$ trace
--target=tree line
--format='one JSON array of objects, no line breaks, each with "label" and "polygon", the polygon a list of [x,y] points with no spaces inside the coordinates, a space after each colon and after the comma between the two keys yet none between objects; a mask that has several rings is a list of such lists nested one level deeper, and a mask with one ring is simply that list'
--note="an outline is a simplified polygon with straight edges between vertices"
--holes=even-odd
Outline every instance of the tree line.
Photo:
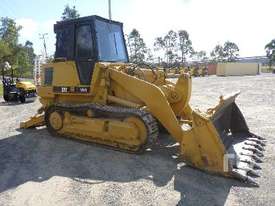
[{"label": "tree line", "polygon": [[31,41],[27,41],[23,44],[18,43],[19,31],[23,28],[16,24],[15,20],[7,17],[2,17],[0,20],[0,64],[7,61],[11,65],[14,70],[15,74],[20,77],[32,77],[32,72],[34,61],[35,56],[33,47],[33,43]]},{"label": "tree line", "polygon": [[[206,51],[200,50],[199,51],[195,50],[192,44],[189,34],[186,30],[180,30],[176,32],[171,30],[164,36],[155,38],[153,51],[147,47],[145,42],[141,35],[137,29],[133,29],[128,35],[126,33],[126,40],[129,56],[130,62],[137,63],[152,63],[156,62],[156,57],[159,65],[166,66],[173,66],[186,65],[189,60],[201,63],[206,63],[211,62],[215,63],[220,62],[233,62],[237,60],[239,55],[239,48],[237,44],[231,41],[227,41],[222,44],[217,44],[210,53],[210,55],[207,55]],[[62,20],[78,18],[80,15],[75,6],[71,7],[68,5],[66,5],[62,14],[61,18]],[[269,60],[270,66],[274,64],[275,60],[275,39],[272,39],[265,47],[266,55]]]},{"label": "tree line", "polygon": [[129,54],[130,61],[134,63],[151,63],[156,61],[160,64],[164,66],[170,66],[187,65],[187,62],[191,60],[199,63],[214,62],[231,62],[236,61],[239,55],[239,49],[236,43],[227,41],[222,45],[218,44],[214,48],[208,57],[206,51],[200,50],[195,50],[192,43],[189,33],[185,30],[181,30],[177,31],[170,30],[166,35],[155,38],[153,51],[155,51],[154,55],[151,50],[146,45],[138,30],[134,29],[126,36],[126,40]]}]

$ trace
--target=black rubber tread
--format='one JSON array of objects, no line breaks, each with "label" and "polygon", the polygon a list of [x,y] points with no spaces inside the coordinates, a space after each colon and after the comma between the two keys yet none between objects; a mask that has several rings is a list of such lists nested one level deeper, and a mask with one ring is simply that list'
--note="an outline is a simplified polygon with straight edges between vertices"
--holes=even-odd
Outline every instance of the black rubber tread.
[{"label": "black rubber tread", "polygon": [[26,101],[25,95],[23,94],[24,95],[20,94],[19,99],[19,100],[21,103],[25,103]]},{"label": "black rubber tread", "polygon": [[[104,105],[91,103],[77,104],[65,104],[59,103],[51,106],[46,110],[45,115],[46,124],[49,131],[52,135],[57,136],[65,136],[71,138],[71,136],[58,134],[58,131],[54,131],[54,130],[49,124],[47,120],[50,112],[55,111],[62,112],[66,112],[66,111],[78,116],[87,116],[86,114],[87,110],[91,110],[93,113],[93,118],[101,118],[103,117],[115,119],[120,119],[122,120],[128,117],[134,116],[139,118],[143,121],[146,126],[147,130],[147,140],[145,144],[140,146],[140,148],[136,151],[127,150],[127,152],[134,153],[140,153],[145,149],[147,145],[155,141],[158,137],[159,133],[158,124],[155,118],[148,112],[144,110],[140,109],[124,107],[116,106]],[[105,147],[110,147],[117,150],[122,151],[126,150],[121,148],[105,145]]]}]

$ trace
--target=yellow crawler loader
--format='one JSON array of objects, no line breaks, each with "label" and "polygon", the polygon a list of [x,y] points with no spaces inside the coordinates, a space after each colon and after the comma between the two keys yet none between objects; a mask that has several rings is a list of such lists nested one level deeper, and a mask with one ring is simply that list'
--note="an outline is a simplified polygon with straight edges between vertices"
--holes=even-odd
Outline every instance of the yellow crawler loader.
[{"label": "yellow crawler loader", "polygon": [[221,97],[218,105],[204,113],[198,110],[193,110],[189,104],[191,93],[191,77],[187,74],[181,74],[175,83],[168,81],[163,72],[157,70],[142,68],[128,62],[128,56],[122,27],[122,23],[109,20],[96,16],[90,16],[76,19],[58,22],[53,26],[56,34],[56,49],[54,62],[44,65],[41,72],[41,86],[36,87],[42,105],[37,114],[21,124],[21,128],[30,128],[45,125],[51,134],[88,141],[109,146],[116,149],[134,152],[139,152],[145,149],[148,142],[154,141],[159,135],[159,124],[163,126],[180,145],[180,154],[186,163],[195,168],[224,176],[237,178],[252,184],[256,184],[252,176],[256,176],[254,169],[260,168],[257,163],[261,161],[263,154],[264,139],[249,132],[245,119],[235,103],[236,94],[226,97]]}]

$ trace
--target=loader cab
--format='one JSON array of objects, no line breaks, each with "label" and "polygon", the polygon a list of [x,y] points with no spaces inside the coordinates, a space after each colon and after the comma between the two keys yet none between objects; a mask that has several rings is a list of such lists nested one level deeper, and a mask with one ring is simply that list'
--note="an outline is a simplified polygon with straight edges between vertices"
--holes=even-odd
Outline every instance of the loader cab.
[{"label": "loader cab", "polygon": [[91,80],[93,70],[95,62],[128,62],[128,56],[123,31],[123,24],[118,22],[113,21],[97,16],[90,16],[58,22],[54,26],[54,31],[56,34],[56,44],[55,61],[75,61],[80,82],[83,85],[89,85]]}]

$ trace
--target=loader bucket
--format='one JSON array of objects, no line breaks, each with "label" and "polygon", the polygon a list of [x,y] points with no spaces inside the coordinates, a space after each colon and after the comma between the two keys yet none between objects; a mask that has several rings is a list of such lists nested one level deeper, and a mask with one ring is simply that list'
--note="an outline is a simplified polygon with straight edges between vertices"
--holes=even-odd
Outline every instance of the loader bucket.
[{"label": "loader bucket", "polygon": [[[253,185],[257,185],[253,178],[259,176],[255,170],[260,169],[258,163],[262,162],[263,153],[265,144],[264,138],[255,135],[250,132],[242,113],[236,104],[235,99],[239,93],[237,93],[225,99],[221,98],[219,105],[212,109],[208,110],[208,118],[207,116],[197,112],[193,112],[194,124],[192,128],[189,132],[186,139],[183,138],[181,151],[184,159],[191,164],[190,165],[209,172],[217,173],[221,175],[236,178],[249,183]],[[187,148],[189,144],[192,148]]]}]

